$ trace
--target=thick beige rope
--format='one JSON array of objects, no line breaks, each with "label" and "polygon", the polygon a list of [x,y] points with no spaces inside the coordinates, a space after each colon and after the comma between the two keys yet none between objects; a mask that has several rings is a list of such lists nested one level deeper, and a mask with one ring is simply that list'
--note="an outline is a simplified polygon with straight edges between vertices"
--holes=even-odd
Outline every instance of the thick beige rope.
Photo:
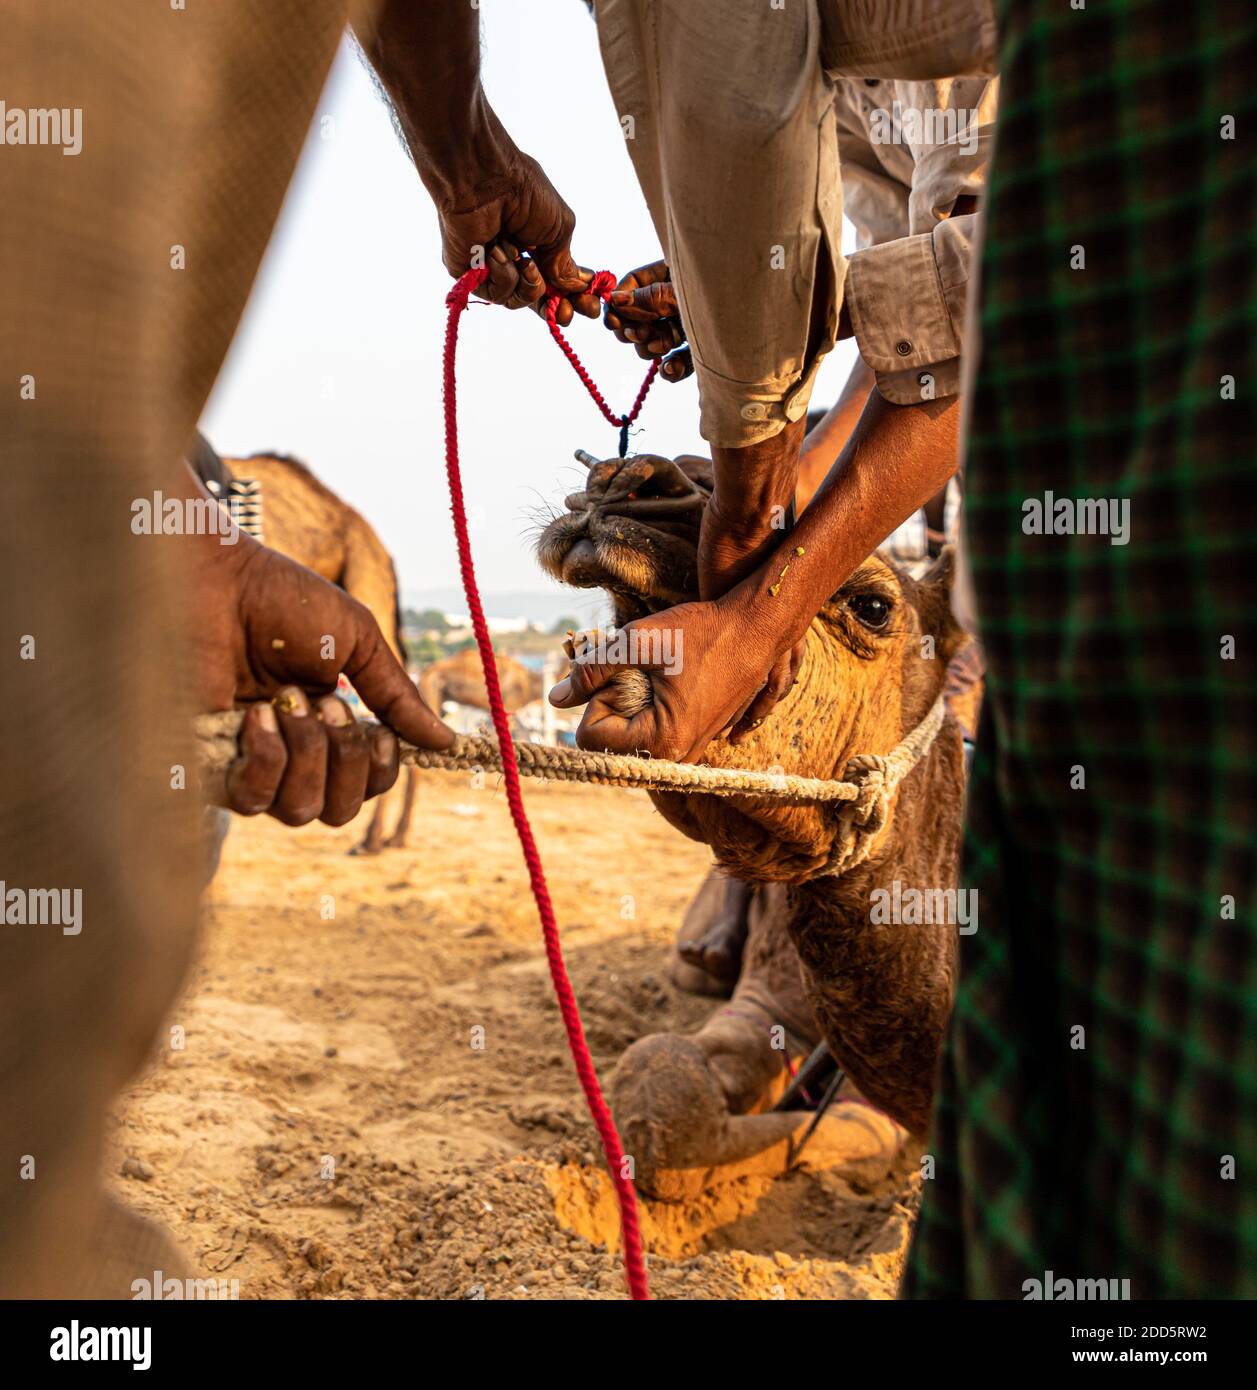
[{"label": "thick beige rope", "polygon": [[[761,771],[712,767],[520,742],[514,746],[521,775],[552,780],[583,782],[648,790],[685,792],[727,796],[766,796],[797,804],[851,802],[860,815],[872,815],[903,777],[928,750],[944,715],[941,695],[924,720],[888,756],[865,755],[851,760],[845,769],[850,780],[838,781]],[[442,753],[402,744],[402,762],[431,770],[499,772],[502,760],[495,739],[459,735],[452,748]],[[243,714],[239,710],[201,716],[196,722],[202,770],[212,788],[238,754],[237,737]]]},{"label": "thick beige rope", "polygon": [[946,710],[944,697],[941,693],[923,720],[887,755],[858,755],[847,762],[843,772],[858,789],[858,796],[838,812],[839,833],[835,838],[823,876],[836,876],[844,873],[868,857],[877,834],[885,824],[891,799],[899,784],[928,752],[942,724]]}]

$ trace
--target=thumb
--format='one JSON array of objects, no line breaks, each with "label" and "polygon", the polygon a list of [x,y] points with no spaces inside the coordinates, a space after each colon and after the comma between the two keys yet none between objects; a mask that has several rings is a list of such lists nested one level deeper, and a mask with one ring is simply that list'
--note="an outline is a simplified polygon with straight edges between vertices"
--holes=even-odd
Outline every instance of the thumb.
[{"label": "thumb", "polygon": [[548,694],[549,703],[556,708],[571,709],[584,704],[622,668],[612,663],[602,663],[586,660],[572,660],[568,675],[557,683]]},{"label": "thumb", "polygon": [[550,703],[558,708],[570,709],[595,699],[603,715],[625,720],[632,719],[655,702],[653,690],[648,674],[640,667],[610,663],[574,662],[569,676],[555,686],[549,694]]},{"label": "thumb", "polygon": [[577,293],[587,288],[592,278],[592,272],[577,265],[570,254],[570,242],[566,239],[555,248],[536,247],[532,257],[537,263],[547,283],[567,294]]},{"label": "thumb", "polygon": [[455,735],[426,705],[414,684],[387,645],[374,619],[366,611],[361,615],[352,650],[343,670],[364,702],[380,719],[408,742],[425,749],[444,750],[453,746]]}]

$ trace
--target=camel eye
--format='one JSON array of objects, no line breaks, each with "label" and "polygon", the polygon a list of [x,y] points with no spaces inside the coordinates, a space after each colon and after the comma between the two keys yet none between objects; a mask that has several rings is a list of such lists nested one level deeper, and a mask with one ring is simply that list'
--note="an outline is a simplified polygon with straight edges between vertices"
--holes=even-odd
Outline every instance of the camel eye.
[{"label": "camel eye", "polygon": [[888,600],[876,593],[860,593],[851,597],[848,602],[848,606],[858,621],[868,628],[875,631],[883,629],[889,621],[891,606]]}]

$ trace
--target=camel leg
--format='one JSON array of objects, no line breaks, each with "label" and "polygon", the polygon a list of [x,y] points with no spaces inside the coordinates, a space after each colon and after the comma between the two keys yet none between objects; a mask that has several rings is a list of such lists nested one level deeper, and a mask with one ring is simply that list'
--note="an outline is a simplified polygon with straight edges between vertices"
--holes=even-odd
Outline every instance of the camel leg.
[{"label": "camel leg", "polygon": [[[742,974],[730,1004],[718,1006],[696,1035],[655,1034],[637,1041],[623,1054],[608,1083],[612,1104],[629,1152],[636,1162],[636,1180],[649,1194],[674,1200],[694,1195],[719,1177],[721,1181],[752,1172],[783,1173],[793,1159],[791,1141],[812,1118],[804,1112],[766,1113],[785,1079],[788,1055],[809,1051],[816,1041],[816,1028],[804,992],[797,956],[788,931],[789,908],[784,885],[768,885],[753,898]],[[866,1131],[844,1137],[842,1155],[866,1157],[870,1142]],[[709,881],[701,892],[723,892],[724,883]]]},{"label": "camel leg", "polygon": [[[752,897],[751,887],[713,868],[687,908],[672,955],[669,972],[674,985],[686,992],[727,998],[737,981],[745,939],[747,914]],[[697,953],[698,943],[705,941],[714,934],[730,943],[718,954],[725,967],[723,974],[704,965],[702,955]]]},{"label": "camel leg", "polygon": [[406,770],[406,781],[403,804],[399,819],[392,835],[385,843],[386,848],[405,848],[414,808],[417,797],[417,787],[418,783],[417,770],[409,766]]},{"label": "camel leg", "polygon": [[724,876],[724,899],[716,915],[696,937],[677,940],[677,952],[683,962],[704,971],[723,984],[736,984],[741,969],[743,953],[749,929],[749,913],[754,887],[738,878]]},{"label": "camel leg", "polygon": [[348,852],[352,855],[375,855],[380,853],[383,846],[383,821],[384,797],[377,797],[367,832],[363,840]]}]

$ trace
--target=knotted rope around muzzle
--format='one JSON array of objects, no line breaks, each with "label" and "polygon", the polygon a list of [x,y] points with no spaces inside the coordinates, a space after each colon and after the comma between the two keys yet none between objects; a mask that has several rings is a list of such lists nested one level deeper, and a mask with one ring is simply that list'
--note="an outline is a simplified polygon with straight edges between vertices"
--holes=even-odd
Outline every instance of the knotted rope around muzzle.
[{"label": "knotted rope around muzzle", "polygon": [[[893,795],[906,775],[928,754],[946,713],[941,693],[923,720],[887,755],[857,755],[846,762],[843,780],[818,779],[768,771],[712,767],[649,758],[511,741],[518,770],[522,776],[554,781],[576,782],[651,791],[768,798],[794,805],[837,804],[838,831],[823,875],[839,875],[867,858],[877,833],[884,827]],[[201,716],[196,722],[201,764],[210,799],[225,805],[224,782],[226,771],[238,754],[237,735],[244,715],[240,710]],[[450,771],[502,773],[502,753],[496,738],[458,735],[449,751],[433,751],[402,743],[401,762],[421,768]]]}]

